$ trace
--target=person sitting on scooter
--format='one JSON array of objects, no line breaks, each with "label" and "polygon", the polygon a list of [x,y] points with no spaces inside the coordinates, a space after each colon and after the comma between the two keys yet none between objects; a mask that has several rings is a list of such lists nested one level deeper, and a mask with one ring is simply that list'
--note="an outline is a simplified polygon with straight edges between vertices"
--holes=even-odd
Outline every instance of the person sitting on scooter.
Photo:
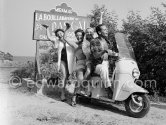
[{"label": "person sitting on scooter", "polygon": [[109,49],[109,44],[107,38],[108,40],[108,30],[106,26],[102,24],[101,24],[96,27],[96,31],[98,35],[98,37],[92,40],[90,45],[91,51],[91,55],[87,64],[89,66],[86,66],[91,68],[89,70],[95,73],[100,75],[101,78],[104,83],[106,88],[108,88],[108,90],[111,97],[112,95],[111,82],[109,78],[109,67],[108,56],[118,56],[118,53],[114,52],[113,51]]},{"label": "person sitting on scooter", "polygon": [[[97,37],[98,36],[94,30],[94,28],[88,27],[85,31],[85,38],[83,42],[82,48],[84,53],[86,56],[86,63],[88,63],[88,60],[91,52],[90,51],[90,44],[91,40]],[[90,74],[90,71],[87,64],[86,67],[87,65],[86,71],[84,76],[84,80],[86,80]],[[103,18],[103,13],[105,12],[101,12],[99,23],[100,24],[102,24]]]},{"label": "person sitting on scooter", "polygon": [[[95,38],[95,33],[93,28],[89,27],[85,30],[85,37],[83,42],[82,47],[83,52],[86,57],[86,61],[87,63],[90,55],[90,44],[91,40]],[[84,77],[84,80],[86,80],[90,73],[90,71],[88,70],[86,70]],[[85,68],[87,69],[89,68]]]},{"label": "person sitting on scooter", "polygon": [[90,42],[94,37],[95,39],[94,30],[94,29],[90,27],[88,27],[85,31],[85,35],[84,40],[82,46],[83,51],[87,59],[88,57],[89,59],[90,49]]}]

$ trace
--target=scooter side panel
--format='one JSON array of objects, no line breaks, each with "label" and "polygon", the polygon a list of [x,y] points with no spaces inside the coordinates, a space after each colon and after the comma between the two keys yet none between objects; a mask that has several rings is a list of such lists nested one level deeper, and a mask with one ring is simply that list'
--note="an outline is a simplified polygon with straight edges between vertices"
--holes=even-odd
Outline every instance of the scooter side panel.
[{"label": "scooter side panel", "polygon": [[[134,83],[135,78],[132,75],[133,69],[138,69],[137,63],[133,60],[132,59],[128,59],[124,58],[125,59],[121,59],[116,62],[115,76],[114,83],[114,90],[113,99],[116,100],[122,100],[127,98],[132,92],[131,91],[133,90],[127,89],[123,89],[124,85],[126,86],[126,84],[131,86],[133,86],[131,85],[136,83]],[[131,84],[129,84],[129,83],[133,83]]]},{"label": "scooter side panel", "polygon": [[[115,78],[113,84],[114,82],[114,84],[113,88],[114,86],[113,91],[114,89],[113,96],[113,100],[118,100],[119,98],[118,97],[120,92],[121,94],[123,84],[127,81],[129,80],[127,76],[126,78],[126,74],[115,73]],[[125,92],[128,96],[128,92],[129,91]]]},{"label": "scooter side panel", "polygon": [[122,101],[126,99],[133,93],[137,92],[144,93],[148,93],[148,91],[135,84],[133,78],[132,80],[132,76],[128,74],[118,74],[119,79],[118,82],[115,83],[115,87],[114,91],[115,90],[113,98],[114,99],[118,101]]}]

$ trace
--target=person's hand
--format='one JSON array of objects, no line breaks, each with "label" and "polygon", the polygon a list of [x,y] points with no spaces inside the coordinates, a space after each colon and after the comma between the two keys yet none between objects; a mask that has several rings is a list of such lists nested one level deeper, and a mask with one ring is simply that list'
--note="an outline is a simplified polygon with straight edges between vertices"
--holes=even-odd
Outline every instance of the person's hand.
[{"label": "person's hand", "polygon": [[100,13],[101,13],[101,16],[103,16],[104,12],[102,9]]},{"label": "person's hand", "polygon": [[109,55],[118,57],[119,55],[120,54],[108,49],[107,51]]},{"label": "person's hand", "polygon": [[49,26],[45,24],[42,24],[43,27],[47,29]]},{"label": "person's hand", "polygon": [[65,23],[66,27],[66,31],[67,30],[72,26],[68,23]]},{"label": "person's hand", "polygon": [[108,53],[104,53],[102,56],[103,61],[104,60],[108,60]]}]

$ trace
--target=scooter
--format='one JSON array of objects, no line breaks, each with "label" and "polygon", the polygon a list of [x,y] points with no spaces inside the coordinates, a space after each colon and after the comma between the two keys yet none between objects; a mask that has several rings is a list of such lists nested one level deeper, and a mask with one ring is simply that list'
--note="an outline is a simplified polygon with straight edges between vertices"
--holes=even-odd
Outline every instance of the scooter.
[{"label": "scooter", "polygon": [[[113,95],[110,99],[108,92],[103,85],[100,76],[91,76],[90,81],[88,85],[86,93],[84,94],[78,92],[77,94],[78,96],[76,97],[83,96],[92,99],[93,99],[109,103],[123,102],[125,106],[126,111],[128,115],[133,117],[140,118],[144,117],[149,111],[150,109],[150,102],[147,96],[148,92],[148,91],[141,87],[136,84],[136,80],[139,79],[140,73],[134,55],[133,49],[131,45],[128,40],[126,35],[122,33],[116,33],[115,36],[117,47],[119,52],[119,56],[116,62],[115,63],[115,67],[113,72],[112,77],[110,77],[113,87]],[[73,58],[74,52],[70,46],[66,44],[65,48],[66,48],[65,52],[68,56],[65,56],[65,61],[60,61],[62,60],[58,58],[59,62],[58,69],[62,69],[61,70],[65,76],[63,81],[64,82],[70,79],[68,75],[69,74],[67,73],[72,74],[73,64]],[[65,87],[68,92],[72,94],[74,86],[72,87],[68,87],[70,86],[66,83],[65,82]],[[63,52],[59,53],[58,57],[63,56],[64,56]],[[69,26],[66,26],[66,32],[69,28]],[[64,92],[62,92],[63,97],[64,96]]]},{"label": "scooter", "polygon": [[112,103],[123,102],[125,106],[126,111],[129,116],[137,118],[141,118],[143,117],[149,112],[150,108],[150,102],[147,95],[148,91],[141,87],[136,84],[136,80],[139,79],[140,73],[134,55],[133,49],[131,45],[128,40],[126,35],[122,33],[116,33],[115,36],[117,47],[119,52],[119,56],[116,62],[115,63],[115,67],[111,79],[110,77],[113,87],[113,94],[112,98],[109,97],[108,90],[107,92],[104,86],[103,88],[102,80],[101,82],[100,76],[92,76],[88,85],[87,89],[87,94],[85,94],[77,93],[77,97],[84,96],[82,97],[87,97],[91,99],[96,99],[103,102]]}]

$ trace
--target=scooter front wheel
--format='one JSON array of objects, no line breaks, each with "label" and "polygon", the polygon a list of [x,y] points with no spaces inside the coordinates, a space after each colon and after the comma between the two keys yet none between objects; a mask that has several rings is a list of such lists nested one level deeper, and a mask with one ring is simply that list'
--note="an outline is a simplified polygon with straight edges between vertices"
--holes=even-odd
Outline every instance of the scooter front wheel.
[{"label": "scooter front wheel", "polygon": [[141,118],[143,117],[149,112],[150,108],[150,103],[149,99],[146,94],[134,94],[130,96],[125,102],[125,107],[126,111],[129,116],[137,118]]}]

